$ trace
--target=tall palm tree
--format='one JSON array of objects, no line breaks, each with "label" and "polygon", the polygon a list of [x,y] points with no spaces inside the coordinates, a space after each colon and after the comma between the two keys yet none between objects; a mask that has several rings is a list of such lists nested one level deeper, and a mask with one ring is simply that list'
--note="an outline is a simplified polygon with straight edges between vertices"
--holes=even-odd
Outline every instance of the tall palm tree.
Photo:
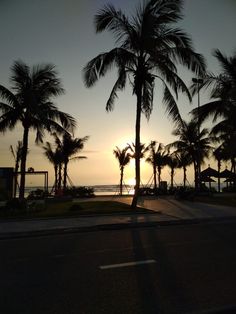
[{"label": "tall palm tree", "polygon": [[[214,137],[218,137],[224,147],[224,151],[228,153],[228,159],[231,160],[232,168],[236,170],[236,153],[235,149],[236,133],[236,57],[236,52],[232,57],[228,57],[219,50],[218,49],[214,51],[214,55],[217,59],[219,63],[221,71],[219,75],[216,75],[209,73],[203,77],[203,82],[200,88],[210,88],[212,94],[210,94],[212,101],[205,104],[197,110],[196,109],[192,111],[193,116],[198,118],[200,121],[204,121],[210,117],[213,117],[213,122],[217,122],[212,129],[211,133]],[[194,94],[197,90],[197,86],[193,84],[192,89]]]},{"label": "tall palm tree", "polygon": [[198,171],[198,160],[201,165],[204,161],[204,159],[208,157],[211,149],[210,140],[208,136],[208,130],[205,128],[198,133],[198,121],[193,120],[188,123],[182,120],[182,126],[180,126],[173,131],[173,135],[178,136],[180,139],[168,145],[169,148],[175,148],[177,153],[181,154],[186,153],[191,157],[194,168],[194,172],[195,188],[198,188],[198,180],[199,176]]},{"label": "tall palm tree", "polygon": [[[221,71],[220,75],[215,75],[212,73],[208,73],[203,76],[202,85],[201,83],[200,88],[210,89],[211,93],[210,94],[212,101],[205,104],[200,107],[193,110],[192,111],[193,116],[199,118],[201,123],[210,117],[213,117],[213,123],[220,119],[222,127],[226,125],[231,125],[236,128],[235,122],[236,116],[236,52],[232,57],[228,57],[220,52],[220,50],[216,49],[213,54],[216,58],[219,63]],[[193,94],[198,93],[198,86],[195,82],[191,87]]]},{"label": "tall palm tree", "polygon": [[124,169],[126,165],[130,162],[131,156],[128,152],[129,148],[128,146],[121,150],[120,148],[116,146],[116,149],[113,150],[113,154],[114,154],[116,159],[118,160],[120,169],[120,195],[122,195],[123,189],[123,183]]},{"label": "tall palm tree", "polygon": [[64,91],[60,80],[55,70],[55,66],[51,64],[36,65],[31,68],[21,61],[15,61],[11,69],[12,73],[10,80],[12,85],[12,91],[1,85],[0,86],[0,98],[6,103],[0,103],[0,110],[2,114],[0,117],[0,132],[4,132],[8,130],[13,130],[17,123],[20,122],[23,128],[22,153],[20,173],[21,171],[20,189],[19,198],[24,199],[25,181],[25,174],[28,145],[28,138],[30,130],[36,131],[36,143],[42,142],[46,131],[51,132],[55,131],[61,133],[67,130],[73,130],[76,125],[75,119],[69,115],[59,110],[52,102],[52,98],[62,94]]},{"label": "tall palm tree", "polygon": [[22,156],[22,141],[18,141],[16,148],[14,149],[12,145],[10,145],[10,150],[13,157],[15,161],[14,174],[15,172],[14,180],[14,184],[13,195],[14,199],[16,196],[18,181],[18,173],[21,160]]},{"label": "tall palm tree", "polygon": [[[183,92],[191,99],[188,89],[184,83],[178,75],[176,64],[179,63],[198,74],[199,75],[203,73],[205,68],[204,60],[202,56],[194,52],[190,38],[183,30],[173,27],[175,23],[182,18],[181,12],[183,0],[171,0],[167,1],[159,0],[150,0],[143,3],[137,10],[135,15],[128,17],[120,10],[116,10],[114,6],[109,4],[99,11],[95,17],[96,30],[98,33],[107,30],[113,33],[116,41],[117,47],[105,53],[100,54],[89,62],[84,69],[84,82],[87,87],[93,86],[99,78],[104,76],[114,65],[118,70],[118,78],[115,83],[106,105],[106,111],[112,111],[114,107],[114,102],[117,97],[117,92],[125,88],[127,80],[131,83],[133,93],[136,97],[136,111],[135,144],[136,151],[135,158],[135,171],[136,183],[134,196],[131,207],[136,208],[140,184],[140,136],[141,114],[143,112],[148,119],[151,114],[153,106],[153,94],[156,78],[162,83],[164,89],[163,102],[166,106],[167,113],[177,121],[179,116],[179,113],[176,101],[179,91]],[[171,89],[174,92],[175,96],[171,93]]]},{"label": "tall palm tree", "polygon": [[78,153],[81,152],[84,147],[85,142],[90,138],[86,136],[82,138],[73,138],[71,134],[65,133],[63,136],[61,143],[61,150],[62,158],[64,166],[63,179],[63,188],[64,192],[67,186],[67,182],[68,172],[67,173],[68,165],[69,161],[73,159],[73,160],[80,159],[85,159],[88,157],[84,156],[74,156]]}]

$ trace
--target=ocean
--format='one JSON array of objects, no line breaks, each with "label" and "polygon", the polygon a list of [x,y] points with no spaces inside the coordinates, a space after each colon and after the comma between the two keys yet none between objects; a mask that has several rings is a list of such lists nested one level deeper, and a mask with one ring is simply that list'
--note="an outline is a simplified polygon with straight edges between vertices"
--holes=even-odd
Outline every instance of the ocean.
[{"label": "ocean", "polygon": [[[96,185],[86,186],[94,189],[94,192],[96,196],[109,195],[118,195],[119,193],[119,185],[115,184],[117,185]],[[134,186],[132,185],[123,185],[123,194],[129,195],[133,195],[134,193]],[[25,189],[25,194],[26,198],[27,196],[30,192],[30,191],[38,189],[44,189],[44,187],[42,186],[27,186]],[[217,182],[214,182],[210,185],[213,187],[217,190]],[[222,187],[226,186],[226,183],[221,182],[221,190],[222,188]],[[49,186],[49,192],[51,192],[52,188],[52,186]],[[141,187],[146,187],[145,185],[143,186],[141,184]],[[206,182],[206,186],[209,187],[209,186]]]},{"label": "ocean", "polygon": [[[96,196],[103,195],[118,195],[119,193],[119,185],[90,185],[92,186],[87,186],[85,187],[93,188]],[[132,195],[134,194],[134,186],[132,185],[123,185],[123,194]],[[25,196],[27,197],[30,192],[37,189],[44,189],[44,187],[42,186],[26,186],[25,191]],[[48,191],[49,189],[49,193],[52,189],[52,186],[49,186]]]}]

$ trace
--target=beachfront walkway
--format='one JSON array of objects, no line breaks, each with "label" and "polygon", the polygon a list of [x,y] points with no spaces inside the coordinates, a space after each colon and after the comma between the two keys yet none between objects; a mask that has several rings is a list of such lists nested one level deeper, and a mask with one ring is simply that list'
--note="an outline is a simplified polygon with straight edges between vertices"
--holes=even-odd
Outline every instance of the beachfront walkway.
[{"label": "beachfront walkway", "polygon": [[[134,226],[138,224],[142,225],[146,225],[154,223],[169,223],[178,222],[196,219],[231,217],[236,217],[236,209],[232,207],[213,205],[196,202],[191,202],[185,201],[181,202],[177,201],[172,197],[163,197],[159,198],[149,197],[142,197],[139,201],[140,206],[153,210],[153,214],[123,214],[101,215],[72,218],[62,218],[42,219],[2,221],[0,223],[0,238],[5,238],[11,236],[18,236],[30,233],[51,232],[66,232],[76,230],[89,230],[90,227],[92,230],[110,227],[110,228]],[[118,201],[130,204],[132,200],[132,196],[108,196],[106,197],[97,197],[89,200],[91,201],[108,200]]]},{"label": "beachfront walkway", "polygon": [[[144,207],[160,214],[166,215],[173,219],[174,218],[178,219],[211,218],[215,218],[232,216],[236,216],[236,208],[227,206],[215,205],[208,204],[199,202],[183,201],[178,201],[172,196],[162,196],[157,198],[150,196],[145,197],[140,197],[138,204],[139,206]],[[131,205],[132,196],[102,196],[90,200],[102,200],[100,201],[110,200],[123,202]]]}]

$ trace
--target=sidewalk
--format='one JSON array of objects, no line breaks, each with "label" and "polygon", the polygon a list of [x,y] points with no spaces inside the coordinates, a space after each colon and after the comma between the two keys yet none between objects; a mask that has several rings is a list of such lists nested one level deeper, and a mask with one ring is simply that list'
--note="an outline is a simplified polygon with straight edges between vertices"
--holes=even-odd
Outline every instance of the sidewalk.
[{"label": "sidewalk", "polygon": [[[232,207],[220,206],[191,202],[181,202],[177,201],[172,198],[150,198],[140,198],[139,205],[147,208],[153,210],[153,214],[123,214],[105,215],[87,216],[72,218],[31,219],[25,220],[6,220],[0,222],[0,239],[8,238],[21,237],[33,235],[37,235],[83,231],[104,230],[108,229],[123,228],[154,225],[158,224],[163,225],[171,224],[192,223],[204,220],[220,220],[223,218],[236,218],[236,209]],[[130,204],[131,200],[131,197],[117,197],[104,197],[92,199],[90,201],[97,200],[111,200],[123,202]]]}]

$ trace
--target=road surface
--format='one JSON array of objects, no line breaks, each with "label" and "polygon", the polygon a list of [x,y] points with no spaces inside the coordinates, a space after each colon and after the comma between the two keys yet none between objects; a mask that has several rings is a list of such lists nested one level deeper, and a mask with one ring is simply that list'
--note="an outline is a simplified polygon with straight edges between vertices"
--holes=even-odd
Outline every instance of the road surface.
[{"label": "road surface", "polygon": [[235,292],[236,288],[236,223],[207,223],[201,224],[178,226],[170,226],[91,232],[5,240],[0,240],[0,314],[47,314],[51,313],[62,314],[139,313],[208,313],[206,311],[214,309],[226,309],[236,305]]}]

